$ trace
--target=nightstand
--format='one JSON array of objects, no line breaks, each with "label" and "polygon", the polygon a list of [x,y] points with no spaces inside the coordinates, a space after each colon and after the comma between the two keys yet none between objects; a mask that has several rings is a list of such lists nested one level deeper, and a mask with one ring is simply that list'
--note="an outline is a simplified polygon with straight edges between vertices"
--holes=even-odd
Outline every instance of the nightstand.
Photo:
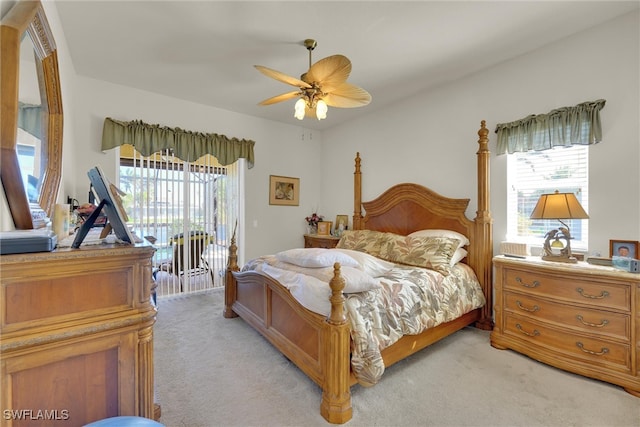
[{"label": "nightstand", "polygon": [[340,238],[333,236],[315,235],[305,234],[304,237],[305,244],[304,248],[327,248],[325,249],[335,248]]},{"label": "nightstand", "polygon": [[547,364],[575,373],[621,386],[629,393],[640,397],[640,275],[617,270],[611,267],[596,266],[583,262],[568,264],[543,261],[538,257],[519,259],[498,256],[493,259],[495,271],[495,292],[494,296],[495,326],[491,334],[491,346],[500,349],[512,349]]}]

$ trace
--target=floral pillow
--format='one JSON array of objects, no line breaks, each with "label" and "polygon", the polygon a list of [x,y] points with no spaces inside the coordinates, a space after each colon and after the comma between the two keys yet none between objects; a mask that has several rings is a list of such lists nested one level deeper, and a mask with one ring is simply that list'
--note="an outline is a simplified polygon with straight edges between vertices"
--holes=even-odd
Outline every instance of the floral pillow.
[{"label": "floral pillow", "polygon": [[423,230],[419,230],[408,235],[414,237],[445,237],[456,238],[460,239],[460,244],[459,248],[471,244],[467,236],[461,233],[452,230],[438,229],[427,229]]},{"label": "floral pillow", "polygon": [[408,235],[414,237],[447,237],[456,238],[460,239],[460,245],[456,250],[451,260],[450,265],[452,266],[464,259],[468,254],[466,250],[462,247],[469,245],[470,242],[467,236],[461,233],[452,230],[440,229],[427,229],[423,230],[419,230]]},{"label": "floral pillow", "polygon": [[382,258],[396,263],[428,268],[439,272],[444,275],[448,275],[450,272],[452,259],[456,250],[460,244],[460,240],[457,238],[438,236],[402,236],[389,233],[385,233],[386,235],[381,246],[380,258]]},{"label": "floral pillow", "polygon": [[369,230],[345,230],[336,247],[342,249],[349,249],[367,253],[374,256],[379,257],[381,246],[381,241],[387,233]]}]

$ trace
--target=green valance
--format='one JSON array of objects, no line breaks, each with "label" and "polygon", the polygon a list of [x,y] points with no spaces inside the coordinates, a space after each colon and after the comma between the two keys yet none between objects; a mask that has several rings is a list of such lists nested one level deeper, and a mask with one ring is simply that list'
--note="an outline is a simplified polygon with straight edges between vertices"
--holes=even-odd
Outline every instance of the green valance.
[{"label": "green valance", "polygon": [[171,149],[173,156],[185,161],[192,162],[207,154],[214,156],[221,165],[229,165],[234,163],[240,158],[246,158],[249,169],[254,166],[254,149],[255,141],[228,137],[223,135],[188,131],[177,128],[171,128],[163,126],[147,124],[138,120],[126,122],[105,118],[102,137],[102,150],[108,150],[124,144],[130,144],[139,152],[146,157],[163,150]]},{"label": "green valance", "polygon": [[508,123],[498,124],[496,128],[497,138],[497,155],[508,153],[546,150],[558,146],[586,145],[601,142],[602,134],[600,119],[600,111],[604,106],[606,101],[601,99],[594,101],[581,103],[573,107],[566,107],[555,109],[546,114],[531,115],[519,120]]}]

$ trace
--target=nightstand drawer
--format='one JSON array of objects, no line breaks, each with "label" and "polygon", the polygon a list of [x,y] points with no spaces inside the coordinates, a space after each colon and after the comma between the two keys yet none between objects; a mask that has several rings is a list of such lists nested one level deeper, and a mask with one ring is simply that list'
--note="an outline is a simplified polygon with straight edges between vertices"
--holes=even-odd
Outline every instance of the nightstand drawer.
[{"label": "nightstand drawer", "polygon": [[507,314],[505,333],[535,344],[537,346],[544,347],[563,354],[573,360],[581,360],[587,362],[591,365],[596,365],[626,372],[631,372],[631,359],[629,345],[581,335],[572,333],[566,330],[552,328],[536,322],[532,322],[524,318]]},{"label": "nightstand drawer", "polygon": [[626,340],[630,340],[630,315],[584,307],[568,305],[564,303],[559,303],[521,294],[506,292],[505,297],[504,309],[513,313],[551,323],[595,335]]},{"label": "nightstand drawer", "polygon": [[503,287],[507,290],[525,292],[530,295],[537,295],[550,298],[557,298],[576,303],[595,306],[599,308],[608,308],[630,312],[630,304],[631,298],[629,286],[595,281],[596,280],[579,282],[574,278],[567,277],[560,275],[549,275],[543,273],[512,269],[505,269]]},{"label": "nightstand drawer", "polygon": [[340,239],[340,238],[332,236],[313,235],[309,235],[305,234],[304,236],[305,244],[305,248],[321,248],[330,249],[335,248]]}]

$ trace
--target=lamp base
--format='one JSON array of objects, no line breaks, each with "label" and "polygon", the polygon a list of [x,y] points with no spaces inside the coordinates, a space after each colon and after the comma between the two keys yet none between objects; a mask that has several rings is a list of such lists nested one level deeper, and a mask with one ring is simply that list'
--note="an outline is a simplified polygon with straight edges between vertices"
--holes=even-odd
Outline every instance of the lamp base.
[{"label": "lamp base", "polygon": [[560,262],[567,263],[577,263],[577,258],[567,255],[562,254],[560,255],[543,255],[541,258],[546,261]]}]

